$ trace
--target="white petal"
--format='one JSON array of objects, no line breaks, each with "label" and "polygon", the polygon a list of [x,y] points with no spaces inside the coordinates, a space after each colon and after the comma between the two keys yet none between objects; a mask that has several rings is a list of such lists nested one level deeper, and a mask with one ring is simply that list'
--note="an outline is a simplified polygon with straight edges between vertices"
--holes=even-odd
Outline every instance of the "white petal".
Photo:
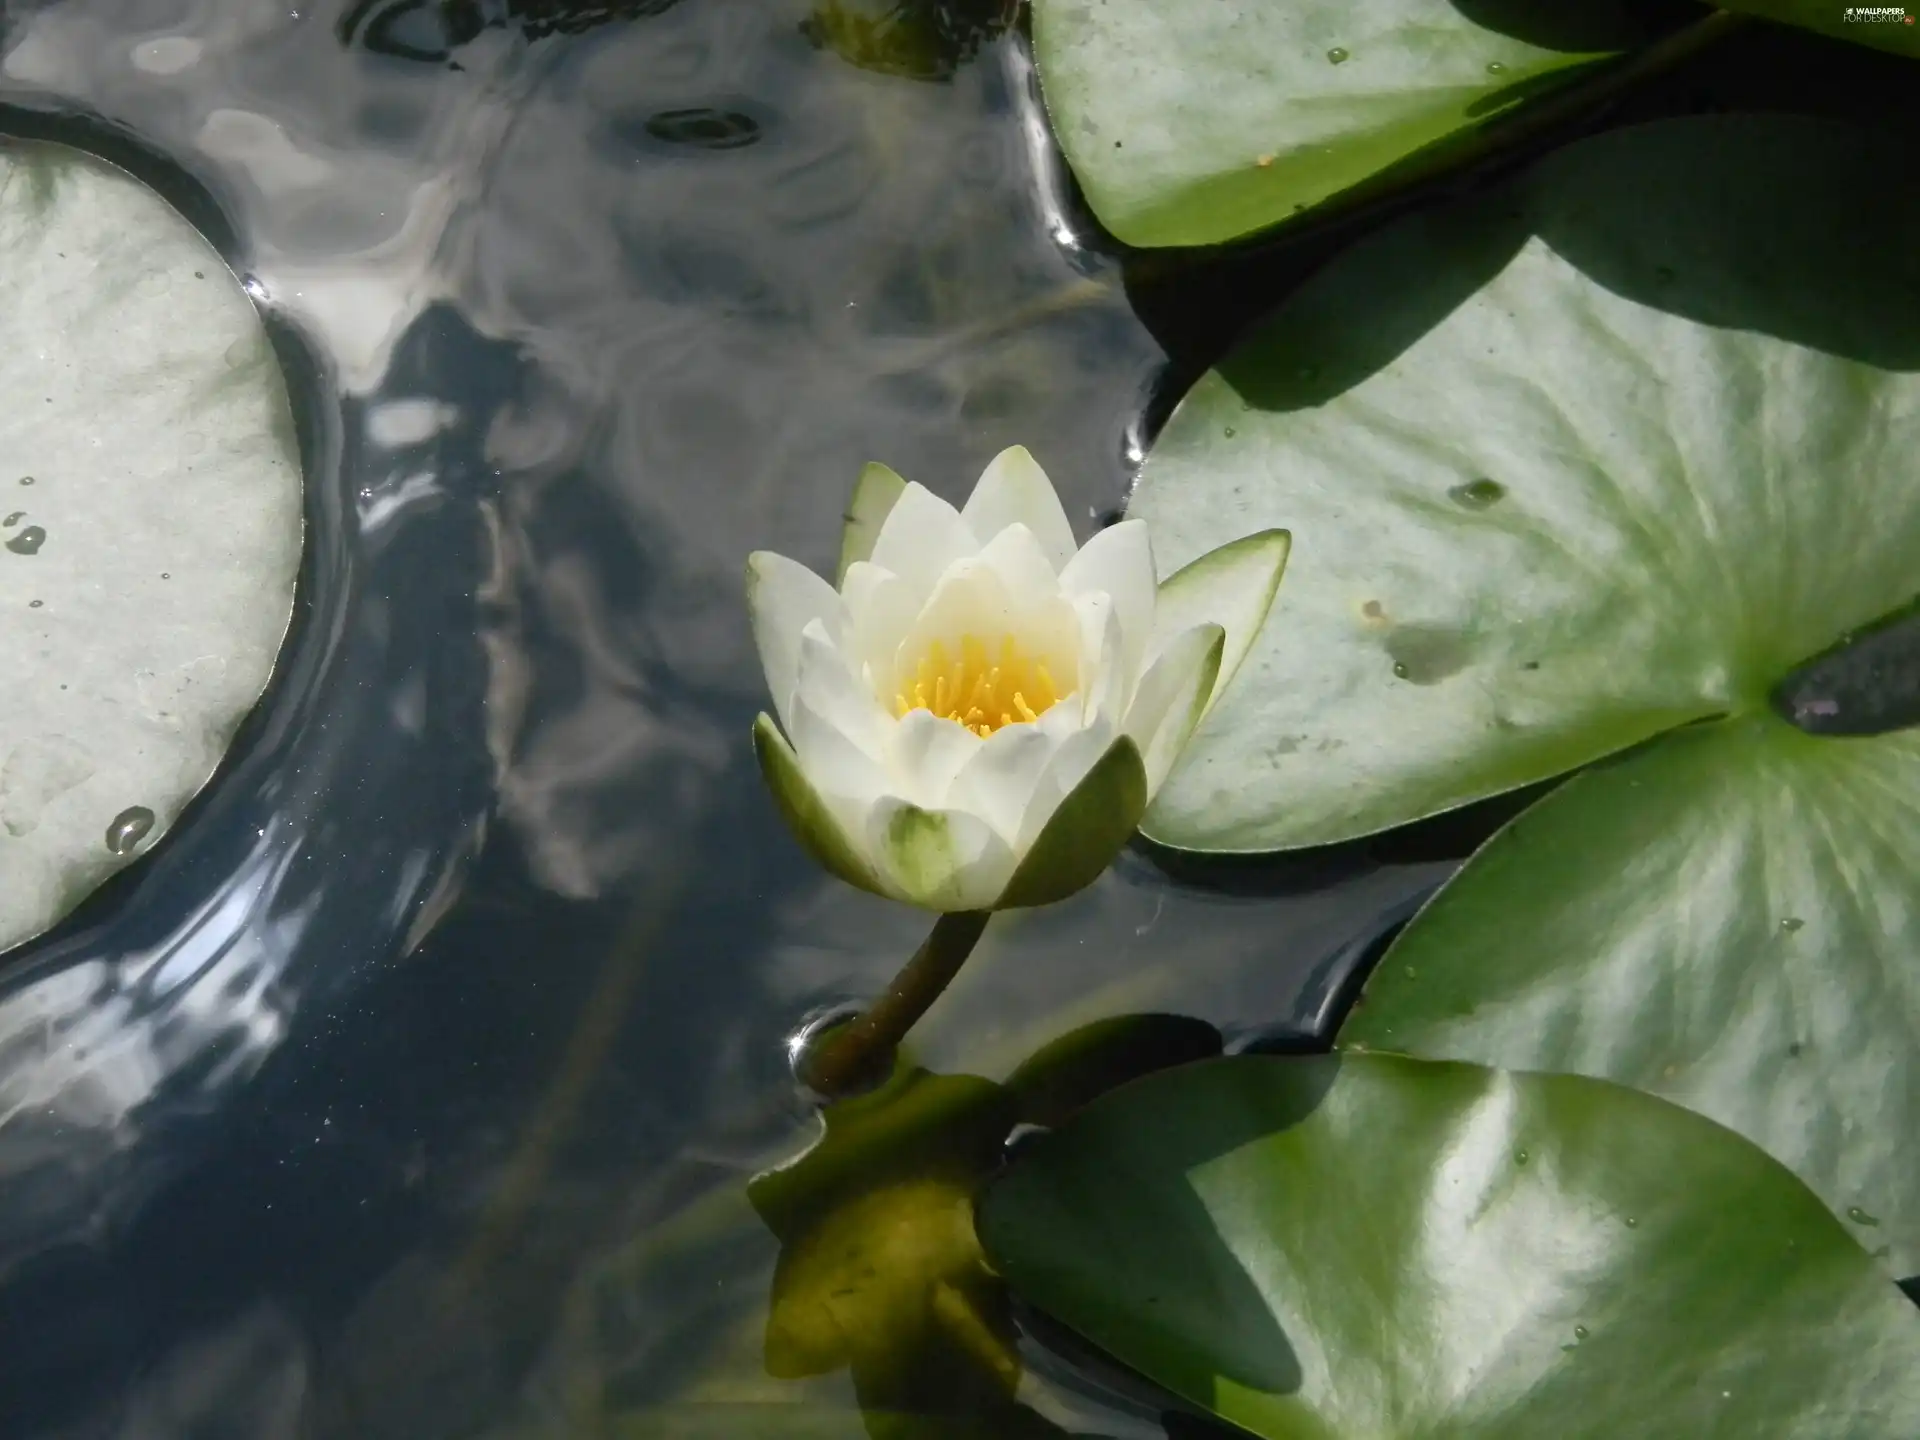
[{"label": "white petal", "polygon": [[1014,868],[1013,850],[980,817],[953,810],[927,810],[891,796],[876,805],[868,820],[867,843],[877,875],[896,898],[933,910],[949,912],[990,908],[1004,890]]},{"label": "white petal", "polygon": [[790,728],[790,709],[797,684],[802,631],[814,621],[824,622],[828,636],[837,639],[845,629],[845,610],[840,596],[819,576],[791,559],[769,551],[752,553],[748,562],[747,596],[754,635],[775,708],[782,725]]},{"label": "white petal", "polygon": [[1249,535],[1202,556],[1171,576],[1159,589],[1155,637],[1163,642],[1197,624],[1210,622],[1222,625],[1226,636],[1221,665],[1206,705],[1210,707],[1224,691],[1262,627],[1273,604],[1290,549],[1289,532],[1272,530]]},{"label": "white petal", "polygon": [[803,690],[795,699],[790,727],[793,748],[805,778],[843,821],[849,808],[863,812],[889,789],[890,772],[812,704]]},{"label": "white petal", "polygon": [[1102,592],[1075,597],[1073,604],[1079,623],[1080,654],[1079,659],[1080,690],[1083,698],[1083,725],[1101,718],[1116,725],[1132,695],[1132,677],[1123,666],[1122,633],[1111,597]]},{"label": "white petal", "polygon": [[939,578],[958,560],[977,554],[980,546],[973,533],[950,504],[918,484],[910,483],[890,511],[872,550],[871,563],[900,577],[921,601],[930,594]]},{"label": "white petal", "polygon": [[1146,775],[1149,801],[1162,783],[1203,716],[1224,648],[1224,630],[1215,623],[1197,625],[1174,639],[1153,662],[1141,680],[1122,727],[1139,748]]},{"label": "white petal", "polygon": [[[841,651],[829,637],[823,621],[810,621],[802,634],[794,703],[796,709],[805,700],[821,718],[838,730],[875,762],[884,764],[889,744],[891,719],[862,677],[856,678]],[[799,736],[793,736],[798,749]]]},{"label": "white petal", "polygon": [[1061,594],[1062,583],[1045,551],[1030,529],[1022,523],[1004,529],[985,544],[977,559],[998,574],[1015,606],[1023,608],[1038,604]]},{"label": "white petal", "polygon": [[866,678],[883,704],[892,697],[879,688],[892,684],[892,661],[902,639],[911,627],[924,598],[892,572],[862,560],[849,567],[842,588],[847,620],[846,653],[851,667]]},{"label": "white petal", "polygon": [[955,778],[947,797],[949,806],[982,816],[1010,845],[1019,839],[1026,808],[1061,739],[1033,724],[1015,724],[1004,727],[980,744],[977,752]]},{"label": "white petal", "polygon": [[954,778],[986,742],[954,720],[938,717],[925,710],[912,710],[896,724],[892,735],[891,766],[892,782],[898,794],[927,809],[944,807]]},{"label": "white petal", "polygon": [[1015,852],[1023,856],[1031,847],[1059,805],[1104,754],[1118,735],[1117,726],[1100,719],[1083,730],[1075,732],[1054,748],[1029,798],[1022,814]]},{"label": "white petal", "polygon": [[1130,679],[1138,677],[1154,631],[1157,587],[1147,524],[1130,519],[1099,532],[1074,557],[1060,577],[1062,589],[1072,596],[1105,592],[1110,597],[1121,628],[1122,662]]},{"label": "white petal", "polygon": [[1057,573],[1066,567],[1076,548],[1072,529],[1053,485],[1032,455],[1024,447],[1014,446],[1002,452],[988,464],[961,514],[982,545],[1010,525],[1021,524],[1031,531]]}]

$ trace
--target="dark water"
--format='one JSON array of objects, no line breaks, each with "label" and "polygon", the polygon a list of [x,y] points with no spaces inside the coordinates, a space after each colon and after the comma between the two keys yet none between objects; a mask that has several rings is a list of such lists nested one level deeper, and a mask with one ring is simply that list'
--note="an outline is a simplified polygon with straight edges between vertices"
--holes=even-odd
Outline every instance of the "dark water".
[{"label": "dark water", "polygon": [[[937,23],[905,48],[855,21],[886,6],[809,9],[795,0],[453,1],[0,0],[0,130],[75,138],[152,179],[219,241],[277,325],[304,424],[312,536],[297,630],[274,689],[219,780],[170,838],[65,926],[0,969],[0,1434],[48,1440],[668,1436],[696,1403],[816,1401],[830,1410],[804,1434],[859,1436],[844,1376],[797,1386],[761,1374],[758,1339],[775,1247],[741,1200],[742,1181],[813,1135],[786,1073],[783,1040],[808,1013],[877,988],[924,933],[924,919],[825,879],[800,856],[763,796],[746,737],[764,694],[740,598],[744,556],[762,546],[827,565],[852,476],[876,458],[956,499],[998,448],[1025,442],[1059,480],[1083,536],[1121,503],[1149,418],[1331,241],[1307,240],[1292,260],[1126,261],[1097,238],[1062,181],[1000,0],[928,8]],[[1427,830],[1373,847],[1175,876],[1138,853],[1067,905],[996,923],[974,964],[919,1032],[920,1057],[935,1068],[998,1076],[1048,1038],[1102,1015],[1165,1009],[1279,1037],[1322,1034],[1359,957],[1462,853],[1457,836]],[[1151,1407],[1068,1407],[1057,1364],[1034,1400],[1086,1434],[1160,1435]],[[1769,98],[1766,54],[1731,80]]]},{"label": "dark water", "polygon": [[[759,1324],[775,1248],[739,1199],[743,1179],[812,1135],[786,1074],[782,1040],[810,1010],[876,988],[924,933],[922,918],[825,879],[799,855],[761,792],[747,731],[765,697],[740,595],[745,554],[766,546],[824,566],[857,468],[875,457],[957,499],[998,448],[1025,442],[1059,480],[1083,535],[1120,504],[1164,354],[1062,195],[1017,42],[995,37],[992,14],[891,75],[848,64],[801,5],[734,0],[521,11],[466,6],[257,4],[257,0],[69,0],[7,9],[4,129],[78,139],[147,175],[217,238],[278,323],[306,430],[312,537],[300,624],[271,697],[218,783],[159,851],[0,977],[0,1432],[25,1437],[453,1437],[672,1433],[650,1408],[701,1399],[846,1401],[844,1378],[791,1386],[759,1374]],[[1317,856],[1212,893],[1175,883],[1137,856],[1069,905],[997,924],[971,970],[925,1025],[919,1051],[934,1068],[1001,1074],[1038,1043],[1096,1016],[1165,1008],[1236,1027],[1316,1028],[1355,952],[1446,867]],[[1115,1412],[1111,1433],[1155,1433]]]}]

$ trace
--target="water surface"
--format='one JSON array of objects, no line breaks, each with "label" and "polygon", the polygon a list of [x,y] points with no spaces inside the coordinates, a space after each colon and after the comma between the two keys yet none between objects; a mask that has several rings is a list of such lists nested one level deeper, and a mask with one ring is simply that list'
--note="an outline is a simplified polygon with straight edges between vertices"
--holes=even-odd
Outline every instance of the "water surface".
[{"label": "water surface", "polygon": [[[763,1377],[756,1348],[774,1247],[739,1199],[745,1176],[802,1148],[814,1130],[786,1075],[783,1039],[808,1013],[879,986],[923,934],[922,918],[822,877],[789,840],[760,788],[747,728],[765,700],[740,594],[745,554],[766,546],[827,567],[852,477],[876,458],[958,500],[997,449],[1024,442],[1058,479],[1083,538],[1121,505],[1165,356],[1057,172],[1019,41],[999,34],[998,8],[944,10],[948,50],[877,73],[835,54],[831,25],[789,0],[691,0],[594,6],[253,3],[249,0],[64,0],[3,11],[0,130],[83,142],[157,183],[219,242],[276,326],[302,413],[312,512],[302,611],[275,687],[218,781],[158,851],[0,975],[0,1432],[25,1437],[440,1437],[674,1433],[652,1408],[696,1400],[849,1402],[843,1376],[799,1387]],[[918,1050],[934,1068],[1001,1075],[1035,1045],[1093,1017],[1163,1008],[1243,1031],[1313,1032],[1364,945],[1446,870],[1444,861],[1382,866],[1357,852],[1306,858],[1215,889],[1177,882],[1139,855],[1067,905],[997,922],[973,967],[925,1023]],[[1083,1413],[1088,1433],[1159,1434],[1149,1411]]]}]

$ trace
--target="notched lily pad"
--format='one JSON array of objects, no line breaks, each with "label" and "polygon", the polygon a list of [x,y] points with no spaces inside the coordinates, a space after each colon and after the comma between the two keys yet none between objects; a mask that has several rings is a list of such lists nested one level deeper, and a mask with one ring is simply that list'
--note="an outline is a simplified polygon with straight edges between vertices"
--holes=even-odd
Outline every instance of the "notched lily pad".
[{"label": "notched lily pad", "polygon": [[1920,570],[1920,373],[1920,193],[1912,157],[1885,139],[1809,119],[1748,116],[1679,120],[1618,131],[1565,148],[1497,192],[1395,225],[1329,267],[1185,398],[1151,452],[1129,509],[1149,521],[1166,566],[1265,527],[1291,528],[1299,547],[1286,590],[1253,652],[1144,818],[1149,838],[1181,849],[1250,852],[1323,844],[1381,830],[1556,775],[1696,718],[1764,707],[1769,691],[1801,661],[1911,600]]},{"label": "notched lily pad", "polygon": [[0,646],[9,668],[0,700],[0,950],[50,926],[113,871],[157,842],[208,776],[266,683],[290,618],[302,537],[301,480],[285,383],[257,315],[217,252],[154,192],[119,170],[63,146],[0,142],[0,540]]}]

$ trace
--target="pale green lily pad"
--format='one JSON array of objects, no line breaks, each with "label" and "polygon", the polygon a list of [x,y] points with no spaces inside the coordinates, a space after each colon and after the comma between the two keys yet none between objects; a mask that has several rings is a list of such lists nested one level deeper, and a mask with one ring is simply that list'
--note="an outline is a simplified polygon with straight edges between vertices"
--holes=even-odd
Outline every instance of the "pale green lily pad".
[{"label": "pale green lily pad", "polygon": [[1096,215],[1121,240],[1141,247],[1219,243],[1289,218],[1572,78],[1593,61],[1647,37],[1614,0],[1545,4],[1522,0],[1456,4],[1449,0],[1292,0],[1033,0],[1034,44],[1046,102],[1060,144]]},{"label": "pale green lily pad", "polygon": [[1341,1043],[1605,1077],[1668,1097],[1734,1128],[1794,1169],[1896,1274],[1920,1271],[1920,1157],[1910,1142],[1920,1120],[1920,731],[1848,739],[1812,738],[1778,720],[1761,715],[1687,729],[1571,780],[1499,833],[1417,919],[1385,957],[1341,1033]]},{"label": "pale green lily pad", "polygon": [[1832,0],[1728,0],[1721,8],[1807,29],[1910,57],[1920,57],[1920,6],[1854,6]]},{"label": "pale green lily pad", "polygon": [[0,698],[0,950],[51,926],[109,874],[157,842],[219,762],[236,728],[262,692],[289,622],[302,538],[300,475],[285,384],[257,314],[216,251],[152,190],[117,169],[64,147],[0,144],[0,546],[0,644],[10,680]]},{"label": "pale green lily pad", "polygon": [[1523,1074],[1378,1056],[1291,1058],[1243,1056],[1171,1069],[1111,1092],[1023,1153],[982,1203],[979,1233],[994,1264],[1022,1296],[1134,1368],[1255,1435],[1285,1440],[1903,1440],[1920,1432],[1920,1316],[1812,1194],[1779,1165],[1725,1129],[1652,1097],[1578,1076]]},{"label": "pale green lily pad", "polygon": [[1451,210],[1406,220],[1333,264],[1184,400],[1152,451],[1130,509],[1150,522],[1163,567],[1272,526],[1295,534],[1289,580],[1259,641],[1144,819],[1152,840],[1192,850],[1264,852],[1362,835],[1553,776],[1697,717],[1756,708],[1787,669],[1920,590],[1920,192],[1901,148],[1842,127],[1783,117],[1714,117],[1625,129],[1566,148],[1506,187]]}]

